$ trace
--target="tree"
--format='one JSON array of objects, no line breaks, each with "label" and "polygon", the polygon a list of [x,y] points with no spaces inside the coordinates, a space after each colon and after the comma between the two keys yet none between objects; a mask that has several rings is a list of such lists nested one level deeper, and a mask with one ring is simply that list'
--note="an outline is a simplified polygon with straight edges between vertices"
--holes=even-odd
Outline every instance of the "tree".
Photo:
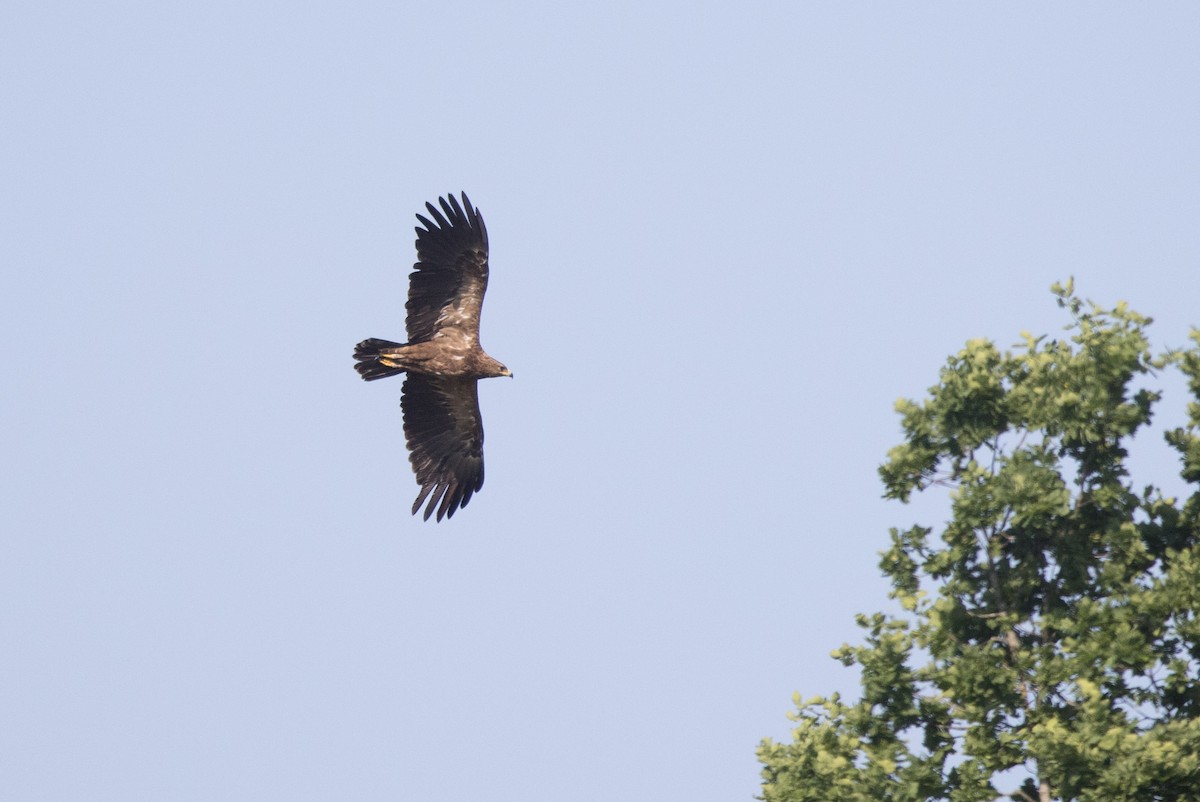
[{"label": "tree", "polygon": [[[839,647],[832,656],[860,670],[861,698],[851,703],[836,694],[796,700],[792,742],[763,741],[759,749],[766,802],[994,800],[1006,793],[1022,802],[1200,799],[1200,432],[1200,331],[1192,331],[1192,347],[1153,357],[1145,330],[1150,321],[1120,304],[1110,311],[1082,302],[1069,284],[1052,289],[1073,320],[1063,341],[1027,335],[1013,352],[1001,352],[990,341],[974,340],[949,360],[924,402],[898,402],[906,442],[890,451],[880,471],[887,497],[907,502],[913,493],[947,487],[951,517],[935,538],[929,526],[895,530],[879,564],[890,583],[897,614],[859,615],[864,643]],[[1166,432],[1166,441],[1179,452],[1191,496],[1181,504],[1150,486],[1135,492],[1125,467],[1128,440],[1149,421],[1159,393],[1142,387],[1171,365],[1185,372],[1193,398],[1186,427]]]}]

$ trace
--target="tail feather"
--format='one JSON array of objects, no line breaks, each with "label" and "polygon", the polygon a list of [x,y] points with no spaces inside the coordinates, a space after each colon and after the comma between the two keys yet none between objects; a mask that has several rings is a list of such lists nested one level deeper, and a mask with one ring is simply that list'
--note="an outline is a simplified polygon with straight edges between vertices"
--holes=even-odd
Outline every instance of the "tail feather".
[{"label": "tail feather", "polygon": [[405,369],[382,364],[378,361],[381,349],[400,348],[402,344],[375,338],[370,338],[357,344],[354,354],[356,361],[355,368],[364,380],[371,381],[403,373]]}]

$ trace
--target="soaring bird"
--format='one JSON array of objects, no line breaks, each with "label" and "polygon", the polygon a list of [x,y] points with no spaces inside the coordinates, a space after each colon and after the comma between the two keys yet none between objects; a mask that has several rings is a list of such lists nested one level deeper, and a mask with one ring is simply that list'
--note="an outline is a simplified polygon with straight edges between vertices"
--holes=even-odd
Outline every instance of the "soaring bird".
[{"label": "soaring bird", "polygon": [[479,341],[479,321],[488,279],[488,237],[483,218],[463,192],[461,205],[453,195],[438,199],[441,210],[426,202],[431,218],[416,214],[423,227],[416,227],[417,261],[409,278],[406,326],[408,343],[399,343],[373,338],[358,343],[354,352],[355,368],[364,380],[370,381],[407,372],[401,398],[405,434],[411,462],[420,490],[411,508],[414,515],[427,500],[423,520],[428,520],[436,509],[436,519],[449,518],[481,489],[484,481],[483,445],[484,437],[477,392],[478,379],[513,375],[507,367],[484,352]]}]

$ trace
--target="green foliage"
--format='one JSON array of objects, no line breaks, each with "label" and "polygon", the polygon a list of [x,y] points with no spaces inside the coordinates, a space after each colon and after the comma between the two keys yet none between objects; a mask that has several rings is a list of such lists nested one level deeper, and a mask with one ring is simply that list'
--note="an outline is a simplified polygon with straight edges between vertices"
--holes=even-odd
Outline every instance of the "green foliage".
[{"label": "green foliage", "polygon": [[903,501],[933,486],[948,488],[952,515],[936,539],[928,527],[894,530],[880,564],[903,615],[859,615],[865,642],[835,650],[833,657],[860,670],[861,698],[795,697],[793,741],[760,746],[766,802],[993,800],[1008,792],[1016,800],[1106,802],[1200,798],[1200,491],[1181,505],[1151,487],[1135,492],[1125,468],[1127,442],[1150,418],[1159,394],[1144,388],[1157,371],[1173,365],[1186,374],[1193,397],[1187,425],[1164,435],[1181,456],[1185,481],[1200,485],[1200,330],[1192,334],[1193,346],[1153,357],[1145,332],[1150,320],[1121,305],[1107,311],[1077,299],[1070,284],[1052,289],[1073,320],[1063,341],[1026,335],[1011,353],[985,340],[973,340],[947,362],[925,402],[898,402],[906,442],[891,450],[880,472],[887,497]]}]

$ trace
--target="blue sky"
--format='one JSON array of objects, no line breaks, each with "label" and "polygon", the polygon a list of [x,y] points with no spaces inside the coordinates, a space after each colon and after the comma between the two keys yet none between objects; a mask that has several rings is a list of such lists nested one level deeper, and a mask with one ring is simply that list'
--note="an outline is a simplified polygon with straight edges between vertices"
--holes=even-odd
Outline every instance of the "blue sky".
[{"label": "blue sky", "polygon": [[[748,800],[758,791],[757,740],[787,737],[790,697],[855,687],[828,652],[856,635],[851,616],[886,605],[875,562],[891,526],[938,522],[938,508],[883,503],[875,469],[900,435],[893,400],[923,393],[947,355],[975,336],[1015,344],[1021,330],[1056,333],[1065,322],[1047,287],[1074,274],[1082,295],[1151,314],[1159,345],[1180,345],[1200,318],[1200,8],[1192,4],[731,3],[8,3],[0,12],[0,245],[4,370],[0,590],[0,785],[21,799]],[[454,520],[434,526],[408,516],[416,489],[403,447],[398,380],[363,384],[352,370],[351,347],[366,336],[400,339],[416,211],[439,194],[466,189],[491,232],[492,272],[482,342],[517,378],[482,382],[488,484]],[[1137,455],[1143,481],[1173,482],[1177,463],[1151,437]],[[1180,423],[1181,383],[1167,376],[1162,425]]]}]

